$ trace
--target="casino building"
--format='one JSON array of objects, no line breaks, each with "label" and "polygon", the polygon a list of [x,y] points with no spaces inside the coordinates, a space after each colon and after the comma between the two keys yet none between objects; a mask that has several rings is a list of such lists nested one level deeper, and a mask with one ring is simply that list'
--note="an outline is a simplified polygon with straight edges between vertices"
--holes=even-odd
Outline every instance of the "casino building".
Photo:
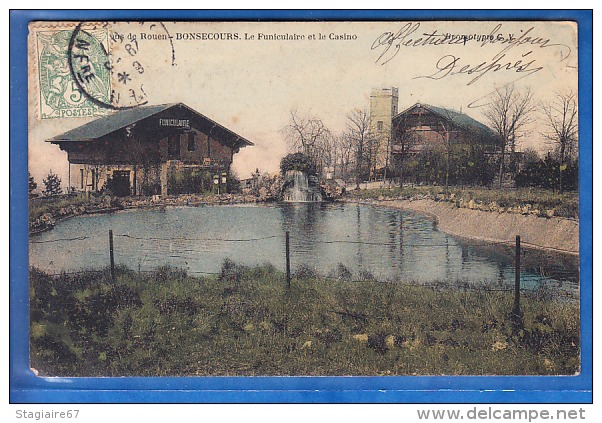
[{"label": "casino building", "polygon": [[73,190],[81,192],[98,192],[109,179],[115,195],[168,194],[168,181],[174,174],[183,170],[204,170],[216,175],[218,184],[224,183],[223,176],[229,172],[234,156],[242,147],[254,145],[253,143],[182,103],[175,103],[126,109],[98,119],[47,140],[68,153],[69,171],[69,185]]},{"label": "casino building", "polygon": [[478,146],[482,148],[489,154],[494,154],[497,148],[497,139],[494,131],[482,123],[461,112],[429,104],[417,103],[400,112],[398,110],[399,90],[394,87],[389,88],[376,88],[372,90],[370,98],[370,114],[371,132],[376,138],[378,145],[374,168],[379,169],[386,167],[397,168],[403,156],[414,156],[425,150],[432,149],[443,149],[447,146]]}]

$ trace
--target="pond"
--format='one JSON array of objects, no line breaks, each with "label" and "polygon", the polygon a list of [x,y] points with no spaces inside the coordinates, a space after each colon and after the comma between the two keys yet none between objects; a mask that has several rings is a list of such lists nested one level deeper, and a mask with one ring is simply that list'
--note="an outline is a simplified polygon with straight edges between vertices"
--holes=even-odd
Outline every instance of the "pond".
[{"label": "pond", "polygon": [[[511,287],[514,283],[514,246],[458,239],[439,231],[430,219],[415,212],[353,204],[300,204],[169,207],[158,209],[130,210],[109,214],[79,216],[61,222],[51,231],[30,237],[30,265],[52,273],[105,268],[109,263],[108,231],[113,230],[115,263],[146,272],[164,264],[185,269],[192,274],[219,273],[224,258],[248,265],[270,263],[283,271],[285,266],[285,232],[290,231],[291,269],[311,268],[323,275],[340,276],[344,265],[356,280],[372,275],[379,279],[398,279],[402,281],[423,283],[446,281]],[[568,290],[578,290],[578,258],[523,249],[521,283],[524,288],[536,288],[542,284]]]}]

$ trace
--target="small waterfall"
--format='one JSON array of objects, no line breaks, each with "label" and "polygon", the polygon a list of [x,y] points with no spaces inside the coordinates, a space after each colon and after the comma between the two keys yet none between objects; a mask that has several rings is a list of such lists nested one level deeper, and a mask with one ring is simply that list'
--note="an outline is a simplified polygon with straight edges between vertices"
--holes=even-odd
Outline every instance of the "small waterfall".
[{"label": "small waterfall", "polygon": [[283,202],[321,202],[322,198],[316,180],[311,184],[307,173],[296,170],[290,170],[286,172],[285,179],[285,188],[283,194]]}]

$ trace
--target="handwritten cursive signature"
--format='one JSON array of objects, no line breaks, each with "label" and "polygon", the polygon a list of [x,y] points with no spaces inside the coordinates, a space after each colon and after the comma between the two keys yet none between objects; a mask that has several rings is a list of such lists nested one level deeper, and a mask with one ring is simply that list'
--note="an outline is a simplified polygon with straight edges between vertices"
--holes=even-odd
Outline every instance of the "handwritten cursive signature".
[{"label": "handwritten cursive signature", "polygon": [[440,80],[449,76],[462,75],[476,75],[466,85],[471,85],[490,72],[508,71],[523,74],[520,79],[533,74],[542,70],[544,66],[537,66],[535,59],[528,60],[533,52],[533,50],[521,55],[522,59],[527,58],[528,61],[518,60],[503,60],[506,54],[497,54],[489,61],[484,61],[476,65],[467,64],[463,64],[461,57],[450,55],[445,55],[438,60],[435,66],[437,70],[433,73],[429,75],[416,76],[412,79],[417,79],[426,78],[436,80]]}]

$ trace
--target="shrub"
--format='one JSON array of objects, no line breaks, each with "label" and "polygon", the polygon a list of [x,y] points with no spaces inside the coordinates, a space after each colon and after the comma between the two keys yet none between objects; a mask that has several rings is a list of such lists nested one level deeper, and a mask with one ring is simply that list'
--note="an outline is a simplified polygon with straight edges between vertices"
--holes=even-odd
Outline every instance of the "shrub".
[{"label": "shrub", "polygon": [[309,266],[310,265],[304,264],[300,264],[297,268],[294,274],[294,276],[298,279],[314,279],[319,277],[319,275],[316,269]]},{"label": "shrub", "polygon": [[538,187],[557,190],[561,189],[560,182],[560,175],[562,171],[562,191],[572,191],[578,188],[578,162],[569,162],[561,166],[560,162],[548,154],[543,160],[539,159],[528,161],[520,172],[516,175],[515,182],[518,187]]},{"label": "shrub", "polygon": [[185,169],[171,175],[168,181],[168,192],[173,195],[186,194],[193,194],[206,192],[211,190],[212,177],[209,171],[202,171],[194,169]]},{"label": "shrub", "polygon": [[146,196],[148,196],[157,195],[161,193],[161,187],[160,182],[145,182],[140,185],[140,189],[141,195]]},{"label": "shrub", "polygon": [[[487,156],[485,148],[472,145],[453,145],[449,154],[443,149],[429,148],[422,151],[414,157],[409,157],[404,160],[402,173],[405,181],[420,183],[445,185],[447,176],[449,185],[475,185],[485,186],[490,185],[495,176],[496,168],[494,161]],[[399,177],[401,164],[393,165],[393,172],[386,175]],[[449,159],[449,173],[447,172],[448,166]]]},{"label": "shrub", "polygon": [[106,180],[105,184],[101,190],[101,191],[105,192],[109,195],[112,195],[121,197],[130,196],[130,189],[129,182],[124,183],[124,181],[119,179],[113,178],[112,176],[108,176]]},{"label": "shrub", "polygon": [[48,196],[47,197],[60,195],[62,192],[62,188],[60,187],[61,181],[57,174],[54,174],[51,169],[46,179],[43,179],[43,181],[45,188],[43,192],[44,196]]},{"label": "shrub", "polygon": [[243,275],[247,272],[248,268],[245,266],[237,264],[230,259],[226,258],[222,263],[219,279],[222,281],[231,281],[238,282],[242,279]]},{"label": "shrub", "polygon": [[359,273],[359,280],[362,281],[376,281],[376,277],[373,274],[369,269],[361,269]]},{"label": "shrub", "polygon": [[294,153],[286,156],[282,159],[280,165],[281,172],[284,176],[288,170],[295,170],[307,173],[309,175],[317,175],[316,165],[309,156],[303,153]]},{"label": "shrub", "polygon": [[187,273],[185,269],[173,268],[168,265],[166,266],[162,266],[157,269],[154,275],[156,281],[165,283],[170,281],[177,280],[182,280],[187,277]]},{"label": "shrub", "polygon": [[345,281],[351,281],[352,279],[352,273],[344,264],[340,263],[339,263],[336,270],[336,275],[334,276],[338,279]]},{"label": "shrub", "polygon": [[230,170],[227,179],[227,192],[230,193],[240,193],[241,191],[241,184],[237,174],[231,169]]}]

